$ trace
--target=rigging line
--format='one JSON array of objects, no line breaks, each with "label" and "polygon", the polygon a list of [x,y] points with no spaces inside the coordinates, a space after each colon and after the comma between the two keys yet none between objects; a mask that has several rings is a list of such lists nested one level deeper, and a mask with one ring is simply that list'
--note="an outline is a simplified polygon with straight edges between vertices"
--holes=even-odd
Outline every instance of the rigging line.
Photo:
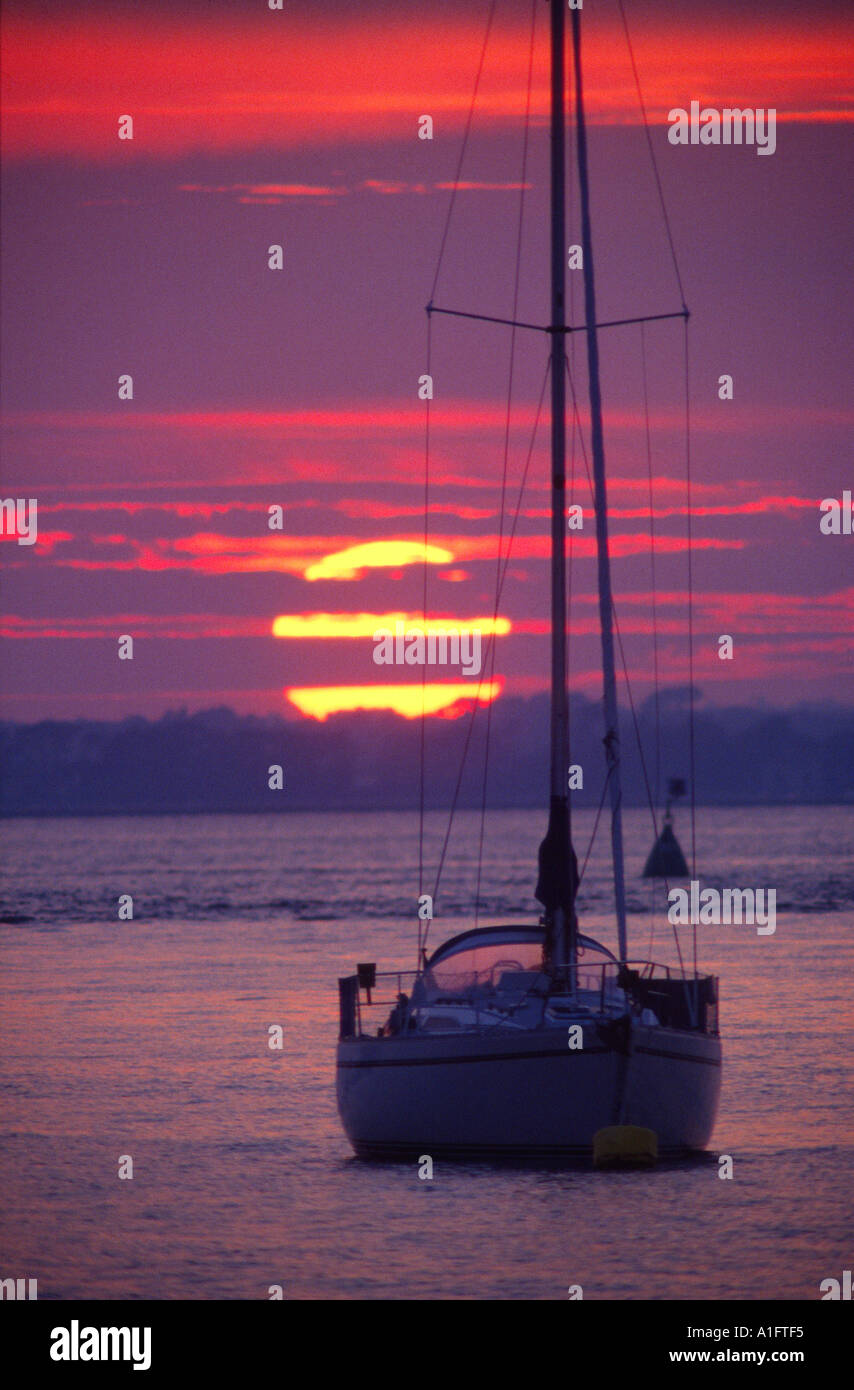
[{"label": "rigging line", "polygon": [[[520,189],[513,290],[512,316],[515,321],[518,309],[525,200],[525,189],[528,155],[537,0],[533,0],[531,18],[527,89],[520,176]],[[515,368],[516,327],[511,329],[503,455],[495,598],[493,617],[493,633],[496,629],[500,597],[500,585],[510,444],[512,402]],[[479,920],[480,896],[485,828],[489,758],[493,706],[494,702],[489,701],[486,713],[481,810],[475,897],[475,928]],[[497,643],[490,644],[490,686],[494,678]]]},{"label": "rigging line", "polygon": [[659,805],[660,793],[661,742],[659,683],[659,659],[657,613],[657,590],[656,577],[652,456],[645,335],[645,329],[642,323],[640,327],[642,373],[647,457],[649,508],[650,559],[651,569],[654,683],[655,738],[655,805]]},{"label": "rigging line", "polygon": [[[656,811],[653,802],[622,638],[615,604],[612,598],[612,611],[624,677],[628,695],[647,796],[655,835],[658,835]],[[696,842],[694,808],[694,715],[693,686],[693,621],[692,582],[689,569],[689,632],[690,698],[692,817],[692,876],[696,878]],[[697,1007],[697,933],[696,924],[692,924],[693,956],[693,967],[695,980],[694,1003],[695,1016]],[[680,967],[684,975],[685,969],[680,940],[675,924],[671,923]],[[592,481],[583,436],[579,428],[582,453],[591,489]],[[688,515],[689,537],[689,567],[690,560],[690,449],[688,455],[688,475],[689,497]],[[575,411],[577,416],[577,402],[572,377],[569,373]],[[665,898],[669,900],[669,882],[664,878]],[[686,341],[686,383],[688,363]],[[598,814],[594,829],[594,837],[598,826]],[[687,335],[687,318],[685,323]]]},{"label": "rigging line", "polygon": [[565,364],[573,402],[573,424],[578,430],[578,436],[590,490],[591,503],[592,505],[594,496],[592,479],[583,431],[581,427],[581,420],[574,380],[567,355],[565,353]]},{"label": "rigging line", "polygon": [[531,461],[536,434],[538,427],[547,384],[551,360],[547,358],[545,373],[527,457],[521,480],[515,508],[513,521],[508,539],[508,546],[501,578],[501,586],[502,592],[510,560],[512,547],[514,540]]},{"label": "rigging line", "polygon": [[428,315],[437,314],[493,323],[500,325],[533,330],[540,332],[548,333],[552,331],[547,325],[538,324],[522,321],[508,319],[503,317],[456,310],[437,306],[431,301],[426,307]]},{"label": "rigging line", "polygon": [[[456,785],[435,879],[433,894],[434,904],[438,896],[438,890],[448,847],[466,760],[476,713],[479,706],[480,692],[485,677],[481,674],[478,684],[478,690],[470,716]],[[515,534],[534,447],[549,377],[549,363],[547,362],[520,486],[501,579],[502,592],[510,561]],[[430,923],[429,919],[421,942],[422,956],[425,950]],[[494,640],[494,634],[489,635],[487,649]]]},{"label": "rigging line", "polygon": [[[567,672],[572,672],[572,614],[574,559],[574,529],[569,533],[567,576]],[[570,437],[570,496],[574,503],[577,460],[577,438],[581,437],[580,423],[577,410],[573,410]],[[574,217],[574,168],[571,160],[567,181],[567,194],[568,220],[572,225]],[[571,124],[575,121],[574,99],[575,87],[567,71],[565,98],[567,114]],[[575,334],[569,336],[569,352],[564,351],[569,380],[572,387],[576,348]],[[569,274],[569,319],[571,324],[575,317],[575,276]],[[571,693],[568,689],[568,738],[570,750],[570,764],[572,764],[572,708]]]},{"label": "rigging line", "polygon": [[[658,839],[658,831],[656,810],[652,800],[652,796],[629,675],[622,638],[615,609],[612,609],[625,682],[628,695],[640,761],[656,840]],[[681,970],[685,971],[676,924],[671,923]],[[652,920],[649,950],[651,954],[654,927],[654,915]],[[665,900],[669,900],[669,883],[665,876]],[[696,926],[694,926],[695,960],[694,965],[696,975]]]},{"label": "rigging line", "polygon": [[618,0],[619,7],[631,63],[651,161],[676,278],[683,307],[687,311],[684,290],[668,213],[665,202],[661,180],[653,144],[645,105],[642,92],[632,43],[627,21],[623,0]]},{"label": "rigging line", "polygon": [[[615,603],[612,597],[612,612],[622,668],[627,690],[646,792],[655,836],[658,837],[657,817],[650,786],[625,654]],[[671,922],[680,968],[684,971],[684,962],[676,925]],[[592,491],[592,482],[584,439],[579,427],[579,434],[584,462],[590,486]],[[567,360],[567,368],[576,416],[577,414],[577,403],[574,385]],[[696,942],[696,924],[693,928],[694,956],[694,973],[697,974]],[[664,879],[666,897],[669,898],[668,879]],[[597,815],[593,833],[595,838],[600,816]],[[693,849],[693,817],[692,819],[692,851]],[[693,785],[693,762],[692,764],[692,787]]]},{"label": "rigging line", "polygon": [[430,296],[431,304],[436,291],[461,174],[475,109],[487,49],[496,8],[497,0],[491,0],[480,58],[458,162],[441,241],[439,253]]},{"label": "rigging line", "polygon": [[[650,554],[652,598],[655,736],[655,779],[654,794],[656,807],[660,804],[661,740],[659,684],[659,660],[657,614],[657,590],[655,557],[654,502],[651,439],[648,392],[648,384],[645,333],[645,325],[640,324],[642,379],[643,385],[648,481]],[[651,960],[655,933],[655,903],[656,881],[653,877],[650,882],[650,931],[647,955]]]},{"label": "rigging line", "polygon": [[[691,451],[690,390],[690,365],[688,323],[686,319],[684,326],[684,357],[686,492],[688,581],[688,649],[689,671],[689,740],[691,819],[691,851],[692,879],[696,879],[696,780],[695,725],[693,581]],[[697,923],[692,925],[693,943],[693,959],[695,979],[697,975]]]},{"label": "rigging line", "polygon": [[[419,834],[418,900],[423,896],[426,759],[426,662],[422,667],[422,705],[420,727]],[[429,510],[430,450],[430,399],[429,394],[426,401],[425,430],[424,496],[424,550],[422,595],[423,631],[427,626]],[[429,376],[431,372],[432,356],[432,320],[428,314],[427,324],[426,369]],[[422,956],[422,936],[421,919],[419,915],[417,929],[417,969],[421,970]]]},{"label": "rigging line", "polygon": [[[626,660],[618,620],[616,603],[612,596],[611,607],[615,631],[619,644],[622,668],[632,710],[639,753],[641,761],[654,830],[657,836],[657,821],[637,722]],[[579,435],[583,459],[590,489],[592,494],[593,486],[588,457],[579,418]],[[571,372],[570,373],[568,360],[566,363],[571,392],[573,398],[574,414],[578,417],[577,399]]]},{"label": "rigging line", "polygon": [[580,888],[595,840],[602,811],[604,806],[605,798],[614,764],[608,766],[606,776],[604,780],[601,798],[595,819],[588,846],[578,879],[577,892]]},{"label": "rigging line", "polygon": [[[564,356],[566,371],[573,403],[573,438],[572,477],[574,486],[574,475],[575,465],[574,442],[577,433],[588,482],[591,500],[591,505],[595,506],[593,484],[580,416],[573,375],[568,356],[565,351]],[[595,841],[605,797],[615,764],[609,762],[600,801],[585,859],[579,876],[577,888],[579,888]],[[574,537],[570,536],[570,555],[572,552],[572,544]],[[612,597],[612,612],[616,618],[615,608]],[[571,570],[569,589],[571,597]]]},{"label": "rigging line", "polygon": [[[572,668],[571,656],[572,648],[572,609],[573,587],[574,535],[574,529],[570,529],[569,534],[567,574],[567,668],[570,672]],[[577,457],[576,440],[576,422],[573,416],[572,428],[570,439],[570,485],[569,492],[570,498],[574,500]]]},{"label": "rigging line", "polygon": [[[654,832],[657,839],[658,833],[656,810],[653,801],[636,711],[615,602],[612,597],[612,612],[622,668],[630,705],[634,729]],[[590,487],[592,492],[592,481],[586,449],[579,421],[579,434],[583,457]],[[680,968],[684,969],[681,947],[675,925],[672,923]],[[568,360],[566,364],[573,398],[574,412],[577,416],[577,399]],[[599,815],[597,815],[593,833],[594,837],[598,828]],[[694,927],[695,949],[696,947],[696,927]],[[665,887],[669,894],[666,878]]]},{"label": "rigging line", "polygon": [[656,882],[655,878],[650,878],[650,934],[647,952],[647,958],[652,960],[652,951],[654,938],[655,922],[655,902]]},{"label": "rigging line", "polygon": [[[677,954],[680,966],[684,978],[685,972],[685,967],[676,925],[673,924],[674,939],[676,944]],[[665,893],[666,898],[669,899],[669,882],[666,878],[664,879]]]},{"label": "rigging line", "polygon": [[615,607],[612,602],[612,610],[626,688],[628,696],[643,777],[655,835],[658,836],[657,817],[641,739],[635,704],[620,630]]},{"label": "rigging line", "polygon": [[[587,325],[567,323],[561,327],[545,324],[538,324],[527,321],[513,320],[504,317],[457,310],[435,305],[431,299],[426,308],[426,313],[458,317],[541,332],[554,336],[564,335],[570,337],[579,333],[586,333]],[[600,321],[595,324],[597,330],[619,326],[629,326],[642,323],[689,317],[689,311],[684,307],[678,311],[648,315],[643,315],[607,321]]]},{"label": "rigging line", "polygon": [[[430,296],[431,305],[436,292],[471,128],[497,1],[491,0],[477,72],[441,240]],[[424,828],[426,761],[426,663],[422,671],[422,706],[420,740],[419,852],[419,899],[423,889]],[[423,595],[423,626],[426,631],[427,615],[427,559],[429,484],[430,404],[428,397],[425,427],[425,472],[424,531],[425,537]],[[426,928],[422,939],[421,922],[418,918],[418,970],[421,966],[427,933]],[[429,310],[427,316],[428,326],[427,353],[429,375],[432,339],[432,316]]]},{"label": "rigging line", "polygon": [[[628,695],[637,744],[652,820],[655,837],[658,838],[657,816],[653,802],[636,712],[621,634],[615,609],[613,611],[614,623],[618,641],[625,682]],[[684,973],[684,964],[676,924],[671,922],[674,939],[681,968]],[[695,952],[694,967],[696,976],[696,926],[693,927]],[[666,876],[664,879],[666,900],[669,900],[669,885]],[[649,948],[651,953],[652,934]]]}]

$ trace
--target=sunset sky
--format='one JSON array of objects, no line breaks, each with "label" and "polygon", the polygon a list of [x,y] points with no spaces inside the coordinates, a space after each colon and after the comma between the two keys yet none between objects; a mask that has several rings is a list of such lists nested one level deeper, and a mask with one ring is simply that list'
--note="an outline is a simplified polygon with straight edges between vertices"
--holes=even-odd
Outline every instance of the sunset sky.
[{"label": "sunset sky", "polygon": [[[353,706],[353,688],[420,681],[420,671],[374,665],[370,622],[422,612],[425,406],[416,392],[426,361],[428,303],[489,8],[485,0],[288,1],[276,12],[262,0],[170,0],[170,4],[5,4],[3,26],[2,497],[38,498],[38,544],[2,544],[2,718],[118,717],[224,704],[243,712],[301,714],[311,703],[287,690],[326,689],[324,709]],[[820,534],[819,502],[854,488],[851,277],[854,10],[847,3],[689,3],[685,0],[627,0],[626,6],[690,317],[696,680],[711,703],[854,700],[851,630],[854,537]],[[434,318],[429,611],[451,623],[493,616],[510,336],[497,326]],[[599,318],[679,311],[680,306],[616,0],[587,0],[584,15]],[[499,0],[435,303],[500,316],[512,309],[532,0]],[[652,599],[640,329],[629,326],[601,334],[616,605],[634,689],[648,695],[653,683]],[[661,684],[687,680],[682,323],[646,327]],[[545,401],[499,610],[495,690],[531,694],[547,686],[548,412]],[[547,321],[547,7],[538,0],[519,317]],[[584,529],[573,537],[571,681],[590,696],[600,687],[593,525],[584,461],[575,441],[571,499],[585,507]],[[777,109],[777,151],[669,145],[667,111],[691,104]],[[547,337],[520,332],[516,344],[504,551],[546,370]],[[582,340],[568,344],[579,399],[587,392]],[[572,322],[582,322],[580,273],[568,272]],[[134,635],[134,661],[117,660],[117,636]],[[580,240],[574,184],[568,210],[569,241]],[[718,636],[733,635],[734,660],[718,660]],[[733,375],[734,400],[718,400],[720,374]],[[117,399],[121,374],[133,375],[133,401]],[[284,247],[283,270],[268,269],[268,246]],[[433,116],[434,140],[418,139],[420,115]],[[132,114],[134,140],[118,140],[118,121]],[[283,530],[267,528],[272,505],[283,507]],[[468,681],[446,668],[435,679]]]}]

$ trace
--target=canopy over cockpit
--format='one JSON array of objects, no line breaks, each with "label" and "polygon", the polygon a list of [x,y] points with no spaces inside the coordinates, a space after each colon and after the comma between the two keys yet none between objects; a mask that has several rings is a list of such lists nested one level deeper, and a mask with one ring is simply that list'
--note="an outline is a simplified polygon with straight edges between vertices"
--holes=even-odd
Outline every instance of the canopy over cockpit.
[{"label": "canopy over cockpit", "polygon": [[[543,925],[516,924],[472,929],[450,939],[437,949],[425,964],[425,972],[430,982],[440,988],[466,989],[477,985],[497,984],[504,972],[538,972],[542,970],[546,934]],[[578,934],[579,952],[591,951],[600,954],[604,961],[616,962],[614,955],[594,939]]]}]

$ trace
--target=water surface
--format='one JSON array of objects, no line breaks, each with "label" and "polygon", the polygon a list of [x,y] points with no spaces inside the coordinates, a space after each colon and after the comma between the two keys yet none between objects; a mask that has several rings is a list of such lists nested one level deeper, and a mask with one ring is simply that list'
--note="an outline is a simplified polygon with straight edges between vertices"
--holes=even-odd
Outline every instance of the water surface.
[{"label": "water surface", "polygon": [[[16,821],[3,824],[0,1161],[3,1188],[0,1275],[38,1277],[41,1298],[264,1298],[273,1283],[289,1298],[565,1298],[568,1285],[581,1283],[585,1298],[815,1299],[820,1281],[851,1267],[854,1176],[851,1064],[851,1001],[854,958],[854,819],[849,808],[715,809],[699,813],[703,885],[777,888],[778,931],[768,938],[745,926],[699,927],[700,964],[720,974],[724,1070],[720,1117],[707,1158],[637,1174],[436,1163],[433,1183],[418,1181],[416,1164],[370,1166],[352,1159],[333,1101],[338,978],[360,960],[411,969],[415,955],[414,906],[418,888],[417,819],[401,814],[236,816]],[[541,815],[504,811],[489,820],[479,921],[528,919]],[[437,900],[432,944],[473,924],[473,873],[479,817],[465,813]],[[651,841],[648,817],[628,813],[632,951],[674,964],[677,952],[666,921],[651,929],[650,888],[637,877]],[[613,944],[605,838],[599,834],[581,892],[582,927]],[[426,859],[434,866],[445,819],[429,817]],[[115,902],[123,892],[134,895],[134,921],[118,922]],[[578,815],[575,838],[584,857],[594,817]],[[717,1177],[721,1153],[734,1157],[733,1181]],[[133,1157],[133,1181],[116,1177],[123,1153]],[[285,1030],[282,1052],[267,1047],[273,1023]],[[691,930],[680,935],[690,959]]]}]

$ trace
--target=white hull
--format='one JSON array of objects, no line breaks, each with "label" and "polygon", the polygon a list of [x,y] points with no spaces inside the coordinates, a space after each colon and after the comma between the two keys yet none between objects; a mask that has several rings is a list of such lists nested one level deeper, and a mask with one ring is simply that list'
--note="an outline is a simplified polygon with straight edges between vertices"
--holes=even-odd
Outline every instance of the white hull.
[{"label": "white hull", "polygon": [[638,1125],[654,1130],[663,1153],[682,1153],[703,1148],[713,1131],[721,1082],[721,1040],[703,1033],[634,1023],[628,1053],[586,1038],[583,1050],[569,1050],[566,1026],[525,1031],[507,1028],[455,1034],[343,1039],[338,1046],[338,1103],[342,1121],[353,1148],[360,1157],[432,1156],[557,1157],[590,1153],[596,1130],[614,1124]]}]

